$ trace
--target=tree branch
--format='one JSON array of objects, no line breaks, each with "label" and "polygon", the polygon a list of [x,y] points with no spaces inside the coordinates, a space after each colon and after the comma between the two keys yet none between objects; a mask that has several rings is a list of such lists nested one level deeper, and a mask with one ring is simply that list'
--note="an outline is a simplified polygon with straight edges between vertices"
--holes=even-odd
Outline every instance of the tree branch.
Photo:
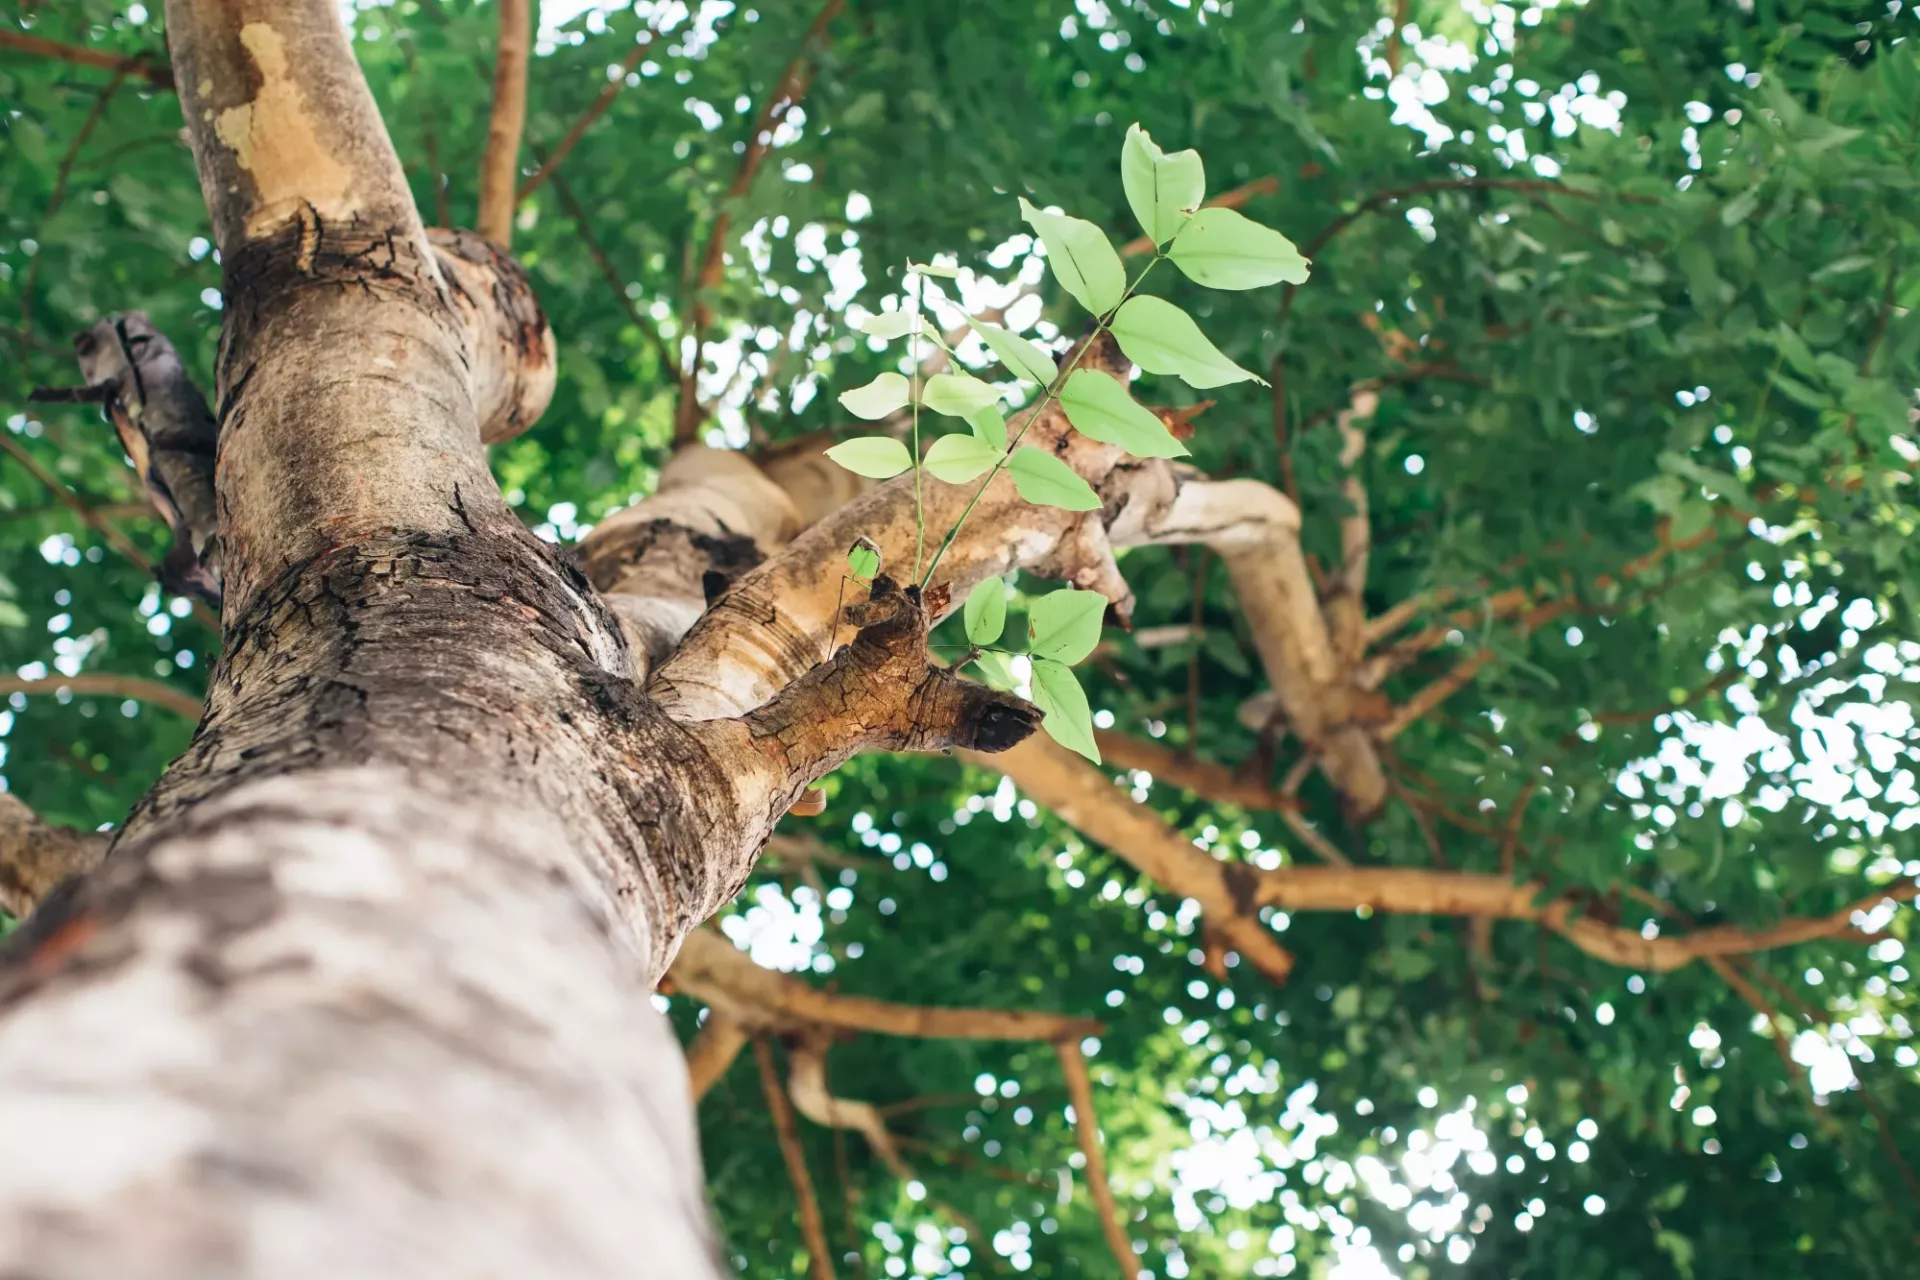
[{"label": "tree branch", "polygon": [[498,34],[492,84],[492,101],[486,144],[481,164],[476,231],[504,252],[510,247],[520,148],[525,119],[527,94],[527,64],[531,49],[531,0],[494,0],[498,18]]},{"label": "tree branch", "polygon": [[52,693],[67,690],[78,695],[92,695],[127,699],[161,707],[197,723],[204,709],[201,701],[163,682],[147,678],[99,673],[83,673],[75,676],[60,675],[37,679],[0,675],[0,694],[17,693],[31,694]]},{"label": "tree branch", "polygon": [[1076,1041],[1061,1040],[1055,1044],[1075,1115],[1076,1135],[1085,1160],[1085,1180],[1100,1219],[1103,1232],[1124,1280],[1138,1280],[1141,1269],[1112,1193],[1103,1151],[1087,1066]]},{"label": "tree branch", "polygon": [[516,195],[516,204],[523,203],[545,183],[592,126],[610,107],[625,85],[626,77],[633,73],[658,36],[657,27],[650,25],[641,31],[635,44],[619,65],[619,73],[611,78],[548,156],[542,158],[536,171],[521,184]]},{"label": "tree branch", "polygon": [[697,1104],[711,1088],[726,1074],[749,1039],[748,1031],[741,1023],[724,1013],[710,1008],[707,1020],[688,1048],[686,1054],[692,1097]]},{"label": "tree branch", "polygon": [[827,1038],[815,1031],[789,1046],[789,1093],[800,1113],[824,1128],[852,1130],[861,1134],[893,1175],[903,1181],[912,1180],[914,1173],[902,1158],[880,1112],[872,1104],[836,1097],[828,1087],[826,1069]]},{"label": "tree branch", "polygon": [[123,58],[104,51],[65,44],[18,31],[0,31],[0,50],[138,76],[158,88],[169,89],[175,87],[171,68],[155,54],[142,53]]},{"label": "tree branch", "polygon": [[809,1258],[810,1280],[833,1280],[834,1274],[822,1215],[800,1142],[792,1106],[778,1079],[770,1045],[766,1037],[758,1036],[752,1042],[763,1090],[774,1124],[777,1139],[796,1195],[798,1219]]},{"label": "tree branch", "polygon": [[0,792],[0,911],[21,920],[30,915],[35,906],[61,882],[92,869],[106,855],[107,835],[47,824],[10,793]]},{"label": "tree branch", "polygon": [[1148,772],[1158,782],[1168,783],[1211,801],[1255,811],[1285,812],[1299,809],[1299,801],[1256,780],[1243,777],[1225,766],[1112,730],[1095,729],[1095,739],[1104,762],[1111,767]]}]

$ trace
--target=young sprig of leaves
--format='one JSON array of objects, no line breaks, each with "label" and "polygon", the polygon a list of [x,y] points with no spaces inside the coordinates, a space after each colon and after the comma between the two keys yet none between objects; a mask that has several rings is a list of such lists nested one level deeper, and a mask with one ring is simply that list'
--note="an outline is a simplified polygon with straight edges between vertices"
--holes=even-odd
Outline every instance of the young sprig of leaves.
[{"label": "young sprig of leaves", "polygon": [[[999,388],[963,372],[942,373],[919,385],[920,341],[945,342],[919,312],[924,275],[954,276],[953,268],[909,265],[916,285],[914,310],[872,316],[860,325],[863,332],[883,340],[911,335],[913,378],[890,372],[838,398],[851,413],[871,421],[913,405],[912,450],[890,437],[859,437],[828,449],[828,456],[859,474],[881,480],[914,470],[917,526],[916,575],[925,587],[994,477],[1005,468],[1025,502],[1077,511],[1098,510],[1100,498],[1064,461],[1050,452],[1021,444],[1029,427],[1056,401],[1076,431],[1138,457],[1180,457],[1188,451],[1124,386],[1101,372],[1077,367],[1092,342],[1083,343],[1064,370],[1045,349],[1007,330],[969,317],[968,324],[1015,380],[1036,385],[1042,395],[1010,440]],[[1215,348],[1188,313],[1163,299],[1137,293],[1142,282],[1163,259],[1204,287],[1237,291],[1307,280],[1309,264],[1286,237],[1226,207],[1203,208],[1206,177],[1197,151],[1164,153],[1137,123],[1128,130],[1121,154],[1122,183],[1129,206],[1154,246],[1154,254],[1130,281],[1120,255],[1094,223],[1019,202],[1022,218],[1040,239],[1054,280],[1096,319],[1095,336],[1110,332],[1126,356],[1146,373],[1173,376],[1200,390],[1260,379]],[[1030,617],[1033,698],[1046,714],[1042,725],[1057,741],[1098,763],[1088,702],[1072,670],[1097,644],[1106,601],[1096,592],[1061,590],[1035,600]],[[1003,655],[988,649],[1004,627],[1005,583],[992,577],[976,585],[963,610],[972,659],[995,683],[1012,683]],[[943,483],[980,483],[921,574],[924,527],[920,501],[922,470]],[[970,431],[942,436],[921,456],[918,413],[921,408],[966,422]]]}]

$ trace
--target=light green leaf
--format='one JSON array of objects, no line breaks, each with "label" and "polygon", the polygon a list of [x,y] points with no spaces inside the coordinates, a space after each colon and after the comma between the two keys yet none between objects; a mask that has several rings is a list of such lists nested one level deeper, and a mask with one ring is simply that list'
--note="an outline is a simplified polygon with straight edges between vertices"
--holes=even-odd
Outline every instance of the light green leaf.
[{"label": "light green leaf", "polygon": [[1154,296],[1135,296],[1120,308],[1109,328],[1127,357],[1147,372],[1176,375],[1193,387],[1204,389],[1250,380],[1264,383],[1263,379],[1230,361],[1201,332],[1196,323],[1183,310]]},{"label": "light green leaf", "polygon": [[29,621],[28,615],[14,602],[0,599],[0,627],[11,628],[18,628],[26,626]]},{"label": "light green leaf", "polygon": [[838,398],[839,403],[851,413],[863,419],[874,420],[884,417],[909,403],[911,387],[907,379],[901,374],[889,372],[880,375],[864,386],[842,393]]},{"label": "light green leaf", "polygon": [[1187,277],[1206,287],[1228,290],[1246,290],[1283,282],[1298,284],[1306,282],[1310,267],[1290,239],[1227,208],[1202,209],[1180,230],[1167,254]]},{"label": "light green leaf", "polygon": [[972,590],[963,607],[963,624],[969,642],[975,645],[989,645],[1000,637],[1004,629],[1006,610],[1005,584],[999,576],[985,578]]},{"label": "light green leaf", "polygon": [[1042,728],[1063,746],[1098,764],[1101,758],[1094,738],[1090,706],[1071,668],[1054,660],[1036,657],[1033,661],[1032,700],[1044,713]]},{"label": "light green leaf", "polygon": [[968,416],[966,420],[977,437],[998,451],[1004,451],[1008,442],[1008,430],[1006,420],[998,405],[987,406],[975,413]]},{"label": "light green leaf", "polygon": [[875,436],[854,438],[826,450],[827,456],[843,467],[856,474],[875,479],[888,479],[910,469],[914,462],[904,444],[890,437]]},{"label": "light green leaf", "polygon": [[924,322],[917,314],[896,311],[879,313],[869,316],[858,325],[859,330],[869,336],[889,340],[905,336],[921,328]]},{"label": "light green leaf", "polygon": [[1071,424],[1090,438],[1119,446],[1137,457],[1185,457],[1190,451],[1173,436],[1152,412],[1137,402],[1117,381],[1101,373],[1081,368],[1070,375],[1058,399]]},{"label": "light green leaf", "polygon": [[1035,382],[1044,387],[1050,384],[1057,375],[1057,365],[1047,353],[1027,339],[995,325],[969,321],[971,325],[999,360],[1016,376]]},{"label": "light green leaf", "polygon": [[1097,226],[1085,220],[1042,211],[1022,197],[1019,202],[1023,219],[1035,229],[1045,247],[1048,266],[1063,288],[1090,312],[1100,316],[1119,304],[1126,291],[1125,271],[1119,257]]},{"label": "light green leaf", "polygon": [[909,261],[908,270],[924,275],[948,279],[957,279],[959,275],[959,268],[938,264],[928,264],[916,263]]},{"label": "light green leaf", "polygon": [[964,419],[997,402],[1000,394],[992,385],[966,374],[941,373],[929,379],[923,391],[921,403],[927,409],[933,412]]},{"label": "light green leaf", "polygon": [[1084,660],[1098,643],[1108,600],[1099,592],[1067,588],[1053,591],[1034,602],[1029,615],[1030,652],[1037,658],[1048,658],[1071,665]]},{"label": "light green leaf", "polygon": [[993,466],[1001,456],[1001,452],[974,435],[955,433],[938,438],[928,450],[924,462],[926,470],[937,478],[948,483],[961,484],[973,480]]},{"label": "light green leaf", "polygon": [[997,652],[983,652],[975,656],[973,660],[989,686],[1004,691],[1011,691],[1018,683],[1012,671],[1007,656]]},{"label": "light green leaf", "polygon": [[1022,498],[1037,505],[1060,507],[1069,510],[1097,510],[1102,504],[1089,485],[1059,458],[1032,446],[1023,446],[1012,455],[1007,467]]},{"label": "light green leaf", "polygon": [[867,540],[863,538],[852,547],[848,554],[848,564],[850,572],[854,577],[863,580],[870,580],[877,574],[881,564],[881,557],[877,548]]},{"label": "light green leaf", "polygon": [[1159,246],[1174,236],[1205,196],[1204,164],[1196,151],[1188,150],[1166,155],[1138,123],[1129,128],[1122,150],[1121,169],[1123,187],[1128,203],[1145,233]]}]

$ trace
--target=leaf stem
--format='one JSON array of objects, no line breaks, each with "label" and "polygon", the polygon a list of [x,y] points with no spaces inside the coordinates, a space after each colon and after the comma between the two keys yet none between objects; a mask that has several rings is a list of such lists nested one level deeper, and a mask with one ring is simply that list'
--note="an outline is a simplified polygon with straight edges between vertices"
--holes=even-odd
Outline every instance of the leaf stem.
[{"label": "leaf stem", "polygon": [[921,589],[925,590],[940,562],[989,486],[1019,447],[1024,436],[1030,428],[1058,398],[1059,391],[1100,336],[1108,331],[1112,317],[1134,293],[1164,254],[1156,254],[1127,287],[1121,299],[1110,311],[1099,317],[1093,334],[1082,344],[1071,362],[1058,375],[1029,414],[1002,454],[988,472],[945,537],[920,581]]},{"label": "leaf stem", "polygon": [[916,544],[915,577],[919,578],[924,555],[925,527],[922,494],[922,462],[920,446],[919,418],[921,394],[920,336],[925,325],[924,308],[925,278],[916,272],[912,272],[916,285],[914,292],[916,323],[912,331],[910,351],[912,370],[910,387],[914,484],[914,505],[916,524]]}]

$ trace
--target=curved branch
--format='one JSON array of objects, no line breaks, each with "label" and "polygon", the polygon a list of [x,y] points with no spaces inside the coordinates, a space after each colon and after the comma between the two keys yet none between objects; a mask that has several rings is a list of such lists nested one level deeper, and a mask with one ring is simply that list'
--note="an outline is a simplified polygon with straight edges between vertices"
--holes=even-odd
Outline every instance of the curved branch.
[{"label": "curved branch", "polygon": [[717,1010],[710,1010],[707,1020],[687,1049],[686,1054],[692,1096],[696,1104],[726,1074],[749,1039],[747,1029],[735,1019]]},{"label": "curved branch", "polygon": [[174,82],[171,68],[155,54],[142,53],[123,58],[107,52],[61,43],[18,31],[0,31],[0,50],[138,76],[158,88],[173,89]]},{"label": "curved branch", "polygon": [[115,697],[162,707],[194,722],[200,719],[204,708],[201,701],[174,687],[153,679],[104,673],[84,673],[74,676],[63,675],[32,679],[8,676],[0,678],[0,693],[40,694],[68,690],[75,694]]},{"label": "curved branch", "polygon": [[823,992],[798,979],[760,967],[721,935],[705,928],[690,932],[670,971],[673,985],[753,1031],[798,1032],[810,1027],[938,1039],[1051,1041],[1065,1037],[1077,1039],[1102,1033],[1100,1022],[1050,1013],[905,1005],[863,997]]},{"label": "curved branch", "polygon": [[789,1094],[800,1113],[825,1128],[853,1130],[860,1133],[894,1176],[903,1181],[913,1179],[913,1171],[904,1161],[879,1111],[870,1104],[834,1096],[828,1086],[826,1072],[827,1039],[815,1032],[789,1048]]}]

